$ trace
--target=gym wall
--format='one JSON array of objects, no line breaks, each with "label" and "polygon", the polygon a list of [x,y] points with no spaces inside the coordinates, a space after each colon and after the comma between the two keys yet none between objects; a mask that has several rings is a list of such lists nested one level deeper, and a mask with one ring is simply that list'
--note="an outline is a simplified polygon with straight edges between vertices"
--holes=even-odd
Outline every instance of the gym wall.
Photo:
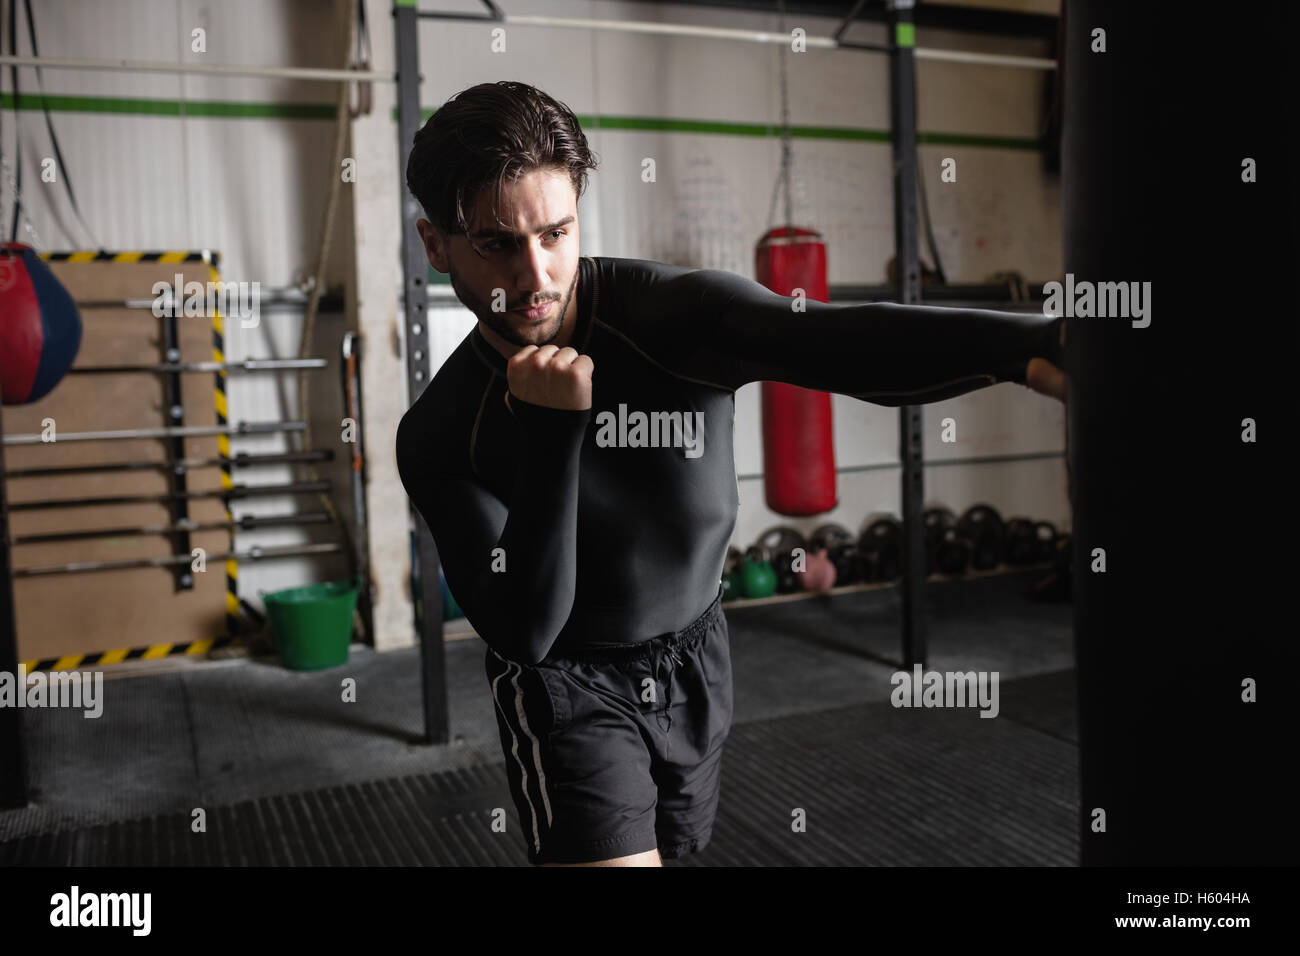
[{"label": "gym wall", "polygon": [[[424,21],[420,36],[423,107],[433,107],[461,88],[496,79],[526,79],[567,103],[579,116],[602,163],[579,207],[585,254],[651,259],[754,276],[754,244],[764,231],[780,160],[778,50],[745,43],[587,31],[507,29],[505,53],[491,53],[484,25]],[[937,245],[949,282],[978,282],[997,271],[1016,270],[1038,286],[1062,273],[1059,177],[1046,174],[1035,142],[1041,122],[1044,76],[1039,72],[919,61],[917,65],[919,152]],[[827,241],[830,284],[883,283],[894,246],[887,58],[865,53],[816,51],[788,56],[791,125],[830,128],[822,138],[794,138],[795,219],[820,230]],[[900,512],[899,471],[856,469],[898,459],[898,411],[835,395],[834,412],[840,507],[815,519],[785,519],[766,509],[763,497],[759,387],[755,383],[737,394],[735,450],[741,502],[734,541],[743,547],[770,525],[783,521],[805,530],[830,520],[858,530],[869,511]],[[925,407],[927,460],[1063,450],[1064,416],[1060,404],[1011,384]],[[1016,463],[927,468],[925,497],[959,510],[982,500],[1009,514],[1026,514],[1069,527],[1064,459],[1048,458]],[[673,5],[553,2],[530,5],[539,14],[655,20],[734,28],[776,29],[776,16]],[[1042,41],[925,31],[925,45],[1043,56],[1048,52]],[[431,357],[436,367],[473,325],[472,317],[452,299],[448,308],[431,313]],[[803,25],[810,35],[830,35],[839,21],[802,17],[786,26]],[[885,42],[884,26],[858,24],[851,36],[864,42]],[[949,156],[957,161],[957,183],[939,183],[939,163]],[[939,441],[940,422],[949,416],[957,421],[957,443]],[[701,125],[740,124],[744,134],[694,131]],[[644,158],[656,160],[656,184],[641,181]],[[668,119],[688,128],[645,129]]]},{"label": "gym wall", "polygon": [[[313,268],[325,206],[336,91],[332,85],[281,80],[45,69],[40,76],[81,212],[93,235],[80,228],[61,184],[40,182],[40,162],[53,153],[39,105],[20,111],[24,195],[30,195],[30,215],[46,250],[217,250],[226,282],[261,282],[263,290],[292,284]],[[151,0],[45,0],[33,5],[41,55],[145,60],[176,59],[189,63],[333,65],[343,57],[334,5],[312,0],[223,0],[219,3]],[[340,451],[338,347],[346,316],[326,313],[318,315],[313,355],[330,359],[330,368],[311,373],[315,445]],[[298,403],[293,374],[229,375],[227,393],[229,422],[298,419]],[[266,309],[255,329],[227,322],[225,359],[297,358],[303,312]],[[260,606],[257,593],[346,575],[346,563],[338,556],[246,562],[240,566],[240,593]],[[318,528],[261,528],[237,534],[239,550],[339,540]],[[340,286],[353,272],[351,207],[339,203],[326,287]],[[313,498],[276,496],[238,502],[236,517],[320,509]],[[266,453],[290,450],[288,435],[232,437],[231,452]],[[340,512],[350,515],[349,470],[338,460],[320,465],[321,477],[333,480]],[[286,465],[240,470],[234,478],[240,484],[283,484],[295,479]],[[211,398],[211,374],[183,375],[184,386]],[[14,113],[6,113],[2,132],[5,154],[15,157]],[[19,68],[19,84],[25,99],[38,92],[35,69]],[[189,53],[194,26],[205,29],[207,53]],[[25,27],[18,31],[18,54],[31,54]],[[145,427],[165,424],[157,412],[138,424]],[[211,348],[186,360],[212,360]],[[4,69],[4,90],[11,91],[10,70]]]},{"label": "gym wall", "polygon": [[[602,164],[580,206],[585,254],[656,259],[753,275],[753,245],[765,228],[780,156],[778,50],[723,41],[510,27],[505,53],[492,53],[484,25],[425,21],[420,26],[422,104],[427,110],[474,82],[513,78],[534,83],[566,102],[581,116]],[[324,211],[335,91],[330,85],[279,80],[45,70],[42,77],[83,213],[103,248],[219,249],[225,278],[283,287],[311,267]],[[922,167],[937,245],[950,281],[981,281],[991,272],[1014,269],[1036,284],[1062,274],[1058,185],[1036,151],[1044,77],[1036,71],[960,66],[924,61],[917,64]],[[815,51],[788,57],[792,124],[832,128],[825,138],[795,137],[795,218],[826,236],[831,285],[881,283],[893,249],[887,60],[871,53]],[[193,24],[205,28],[208,54],[182,53],[186,62],[336,65],[341,43],[333,5],[313,0],[229,0],[206,2],[46,0],[36,6],[43,54],[157,60],[160,51],[186,50]],[[1004,385],[925,408],[927,459],[1062,449],[1064,413],[1053,401]],[[870,511],[899,511],[898,471],[855,469],[897,458],[897,411],[835,397],[840,508],[799,527],[833,519],[856,529]],[[961,509],[976,501],[1068,525],[1064,461],[1047,459],[1022,463],[928,468],[926,498]],[[735,541],[745,544],[779,519],[763,506],[757,385],[737,395],[736,458],[741,500]],[[562,16],[646,19],[731,27],[776,28],[775,16],[645,3],[536,1],[527,12]],[[296,397],[288,376],[231,376],[228,393],[231,421],[296,417]],[[228,336],[228,357],[294,357],[301,330],[301,313],[267,311],[259,327]],[[245,566],[240,587],[252,595],[338,573],[319,559],[289,559]],[[60,189],[47,184],[48,201],[33,204],[35,222],[49,249],[88,247]],[[1040,41],[924,30],[925,45],[1043,55]],[[470,328],[470,315],[454,302],[430,312],[435,368]],[[340,203],[330,267],[331,286],[354,274],[351,206]],[[40,115],[24,111],[21,151],[28,172],[51,152]],[[241,533],[240,546],[292,544],[313,540],[299,530]],[[320,315],[316,355],[333,356],[345,317]],[[282,451],[283,436],[237,438],[234,451]],[[320,405],[339,390],[334,367],[318,374]],[[289,471],[267,467],[242,480],[271,483],[291,480]],[[712,132],[710,123],[769,128],[761,136]],[[290,510],[290,499],[261,499],[241,512]],[[938,163],[947,156],[957,160],[957,183],[938,182]],[[808,34],[829,34],[838,21],[801,17]],[[939,421],[957,419],[957,444],[938,442]],[[883,27],[855,25],[854,39],[882,41]],[[706,124],[703,128],[646,129],[649,120]],[[644,157],[656,159],[657,183],[645,184],[640,177]],[[424,7],[471,11],[471,0],[422,3]],[[34,70],[22,69],[23,91],[36,90]],[[3,130],[6,153],[14,155],[11,122]],[[325,473],[346,488],[346,470]],[[391,188],[403,190],[399,168]]]}]

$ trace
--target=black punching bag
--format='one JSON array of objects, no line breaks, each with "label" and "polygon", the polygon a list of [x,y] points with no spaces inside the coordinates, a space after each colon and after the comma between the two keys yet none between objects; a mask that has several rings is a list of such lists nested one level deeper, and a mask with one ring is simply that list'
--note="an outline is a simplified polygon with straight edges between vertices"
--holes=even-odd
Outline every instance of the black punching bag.
[{"label": "black punching bag", "polygon": [[1084,282],[1151,283],[1146,317],[1076,317],[1069,322],[1069,461],[1074,519],[1075,614],[1081,762],[1080,850],[1083,864],[1199,866],[1295,864],[1299,815],[1289,774],[1295,762],[1297,707],[1293,553],[1280,546],[1295,530],[1277,519],[1295,500],[1294,469],[1283,465],[1296,440],[1297,314],[1292,290],[1296,257],[1296,162],[1282,139],[1294,124],[1295,54],[1283,48],[1296,34],[1294,4],[1249,2],[1216,6],[1067,0],[1065,11],[1062,177],[1065,267],[1077,289]]}]

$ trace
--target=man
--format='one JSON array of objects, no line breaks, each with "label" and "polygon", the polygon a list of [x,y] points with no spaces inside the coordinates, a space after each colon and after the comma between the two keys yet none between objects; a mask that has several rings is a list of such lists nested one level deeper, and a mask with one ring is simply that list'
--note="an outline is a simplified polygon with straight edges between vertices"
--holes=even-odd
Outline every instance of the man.
[{"label": "man", "polygon": [[934,401],[1001,381],[1018,381],[1063,398],[1059,321],[1032,315],[877,304],[843,308],[811,301],[798,313],[789,300],[737,275],[630,259],[580,258],[577,201],[596,162],[571,110],[521,82],[473,86],[447,101],[418,133],[407,166],[407,184],[430,218],[417,222],[432,267],[449,275],[458,298],[480,320],[403,417],[396,441],[402,483],[434,535],[449,588],[488,647],[485,661],[511,788],[531,862],[540,864],[649,865],[703,848],[710,836],[719,793],[720,759],[733,714],[727,625],[720,609],[720,574],[739,508],[732,447],[735,389],[751,381],[780,381],[891,405]]}]

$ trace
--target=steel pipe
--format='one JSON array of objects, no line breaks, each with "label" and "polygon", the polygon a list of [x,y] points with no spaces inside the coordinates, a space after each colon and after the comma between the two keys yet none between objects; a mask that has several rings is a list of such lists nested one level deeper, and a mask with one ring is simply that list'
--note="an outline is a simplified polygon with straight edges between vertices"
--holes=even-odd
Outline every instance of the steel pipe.
[{"label": "steel pipe", "polygon": [[[1065,458],[1065,451],[1017,453],[1001,455],[958,457],[946,459],[927,459],[921,463],[924,467],[1006,463],[1037,460]],[[841,473],[852,473],[901,468],[902,464],[899,460],[854,466],[846,466],[836,469]],[[763,477],[762,473],[737,475],[738,480],[757,480]]]},{"label": "steel pipe", "polygon": [[914,51],[916,59],[921,60],[941,61],[967,64],[1053,71],[1057,69],[1056,61],[1046,58],[1000,54],[918,47]]},{"label": "steel pipe", "polygon": [[56,436],[56,442],[45,442],[41,434],[21,434],[4,436],[3,443],[9,445],[54,444],[59,442],[76,441],[117,440],[228,435],[232,436],[305,431],[306,422],[246,422],[225,426],[187,426],[71,433]]},{"label": "steel pipe", "polygon": [[326,512],[309,512],[309,513],[274,516],[249,516],[227,521],[197,523],[188,521],[182,524],[152,525],[70,531],[13,537],[12,544],[31,544],[73,540],[144,535],[164,535],[216,530],[231,530],[250,531],[265,527],[328,523],[332,520]]},{"label": "steel pipe", "polygon": [[206,75],[227,77],[234,76],[294,79],[308,81],[341,82],[396,82],[396,75],[390,72],[298,67],[264,67],[223,64],[193,64],[121,59],[94,59],[2,54],[0,58],[0,65],[100,71],[151,72]]},{"label": "steel pipe", "polygon": [[138,461],[75,465],[71,466],[12,470],[5,472],[5,478],[49,477],[82,473],[112,472],[146,470],[189,470],[214,467],[250,467],[280,464],[332,461],[335,454],[331,449],[297,452],[258,454],[239,453],[235,455],[201,459],[184,459],[177,461]]},{"label": "steel pipe", "polygon": [[[76,573],[156,567],[167,568],[189,565],[195,558],[189,554],[108,562],[82,562],[59,565],[12,570],[14,578],[66,573]],[[215,563],[229,560],[249,561],[314,554],[336,553],[344,550],[341,545],[332,542],[306,545],[261,548],[256,547],[244,552],[229,552],[205,556],[205,561]]]},{"label": "steel pipe", "polygon": [[52,499],[9,503],[9,512],[55,509],[66,507],[83,507],[128,504],[166,503],[199,499],[212,499],[235,500],[258,497],[320,493],[330,491],[330,481],[314,481],[297,483],[258,485],[236,485],[232,487],[205,491],[193,491],[175,492],[158,495],[135,495],[86,498]]},{"label": "steel pipe", "polygon": [[116,374],[152,372],[163,373],[232,371],[239,372],[254,372],[325,368],[329,362],[323,358],[299,359],[248,360],[219,362],[211,361],[141,364],[110,366],[84,366],[70,368],[68,373],[89,374]]},{"label": "steel pipe", "polygon": [[[790,33],[761,30],[714,27],[644,21],[554,17],[550,16],[463,14],[433,11],[418,11],[419,18],[548,28],[602,30],[613,32],[727,40],[765,44],[789,43]],[[1041,70],[1056,70],[1056,61],[1048,58],[917,47],[911,49],[917,59],[954,62],[975,65]],[[807,35],[803,42],[807,48],[856,50],[862,52],[891,53],[888,45],[854,42],[842,40],[842,28],[833,36]]]}]

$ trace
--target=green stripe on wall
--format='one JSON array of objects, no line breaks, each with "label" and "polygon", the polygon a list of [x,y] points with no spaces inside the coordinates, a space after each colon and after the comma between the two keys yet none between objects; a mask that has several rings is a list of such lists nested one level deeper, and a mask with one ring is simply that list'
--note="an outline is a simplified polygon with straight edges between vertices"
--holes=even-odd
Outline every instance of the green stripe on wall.
[{"label": "green stripe on wall", "polygon": [[[578,116],[579,121],[584,127],[594,130],[622,130],[676,132],[758,137],[780,137],[780,127],[772,124],[755,124],[724,122],[682,120],[648,117]],[[889,135],[885,131],[839,127],[792,126],[792,137],[852,140],[888,141]]]},{"label": "green stripe on wall", "polygon": [[[40,112],[43,100],[50,112],[69,112],[176,117],[254,118],[332,120],[337,113],[334,104],[284,103],[263,103],[228,101],[173,100],[84,96],[22,94],[18,98],[17,109]],[[13,93],[0,93],[0,108],[11,110],[15,109]]]},{"label": "green stripe on wall", "polygon": [[[46,95],[43,100],[51,112],[81,112],[105,114],[246,119],[281,119],[334,120],[336,111],[333,104],[176,100],[82,96]],[[771,138],[780,137],[780,127],[772,124],[740,123],[629,116],[578,116],[578,120],[588,131],[611,130],[683,133]],[[917,135],[919,145],[945,145],[1034,151],[1042,147],[1037,138],[988,136],[955,133],[921,132]],[[844,127],[793,126],[790,133],[794,138],[887,143],[892,139],[888,130]],[[42,109],[42,96],[24,93],[19,96],[16,109],[37,112]],[[15,110],[13,93],[0,93],[0,108]],[[423,121],[433,114],[432,108],[421,111]]]},{"label": "green stripe on wall", "polygon": [[[646,117],[578,116],[580,123],[589,130],[623,130],[679,132],[775,138],[781,135],[780,127],[772,124],[751,124],[680,120]],[[918,143],[925,145],[952,145],[1010,149],[1036,150],[1041,148],[1040,140],[1034,138],[1006,137],[931,132],[918,134]],[[889,130],[844,127],[793,126],[790,131],[793,138],[890,143],[891,137]]]},{"label": "green stripe on wall", "polygon": [[[608,130],[670,132],[776,138],[781,135],[780,127],[772,124],[755,124],[684,120],[649,117],[577,115],[578,120],[587,131]],[[920,132],[917,137],[919,145],[942,145],[1037,151],[1043,147],[1038,138],[935,132]],[[792,138],[889,143],[892,137],[888,130],[844,127],[796,126],[791,127]],[[422,122],[426,121],[435,111],[422,109]]]}]

